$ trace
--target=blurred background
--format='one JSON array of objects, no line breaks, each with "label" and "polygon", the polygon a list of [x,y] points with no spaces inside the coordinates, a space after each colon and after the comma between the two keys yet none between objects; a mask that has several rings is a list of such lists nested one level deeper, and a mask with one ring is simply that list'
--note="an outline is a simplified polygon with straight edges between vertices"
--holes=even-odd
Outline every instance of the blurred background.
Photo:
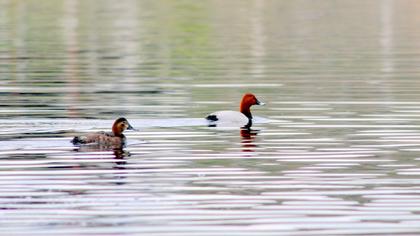
[{"label": "blurred background", "polygon": [[[416,1],[279,1],[262,0],[248,1],[121,1],[117,3],[113,1],[22,1],[0,0],[0,100],[3,107],[0,117],[20,116],[113,118],[115,113],[128,114],[132,117],[203,117],[207,112],[215,109],[236,107],[243,92],[253,92],[266,101],[304,101],[359,100],[392,101],[396,99],[418,99],[418,85],[420,39],[418,10],[420,6]],[[269,109],[261,112],[271,114]]]}]

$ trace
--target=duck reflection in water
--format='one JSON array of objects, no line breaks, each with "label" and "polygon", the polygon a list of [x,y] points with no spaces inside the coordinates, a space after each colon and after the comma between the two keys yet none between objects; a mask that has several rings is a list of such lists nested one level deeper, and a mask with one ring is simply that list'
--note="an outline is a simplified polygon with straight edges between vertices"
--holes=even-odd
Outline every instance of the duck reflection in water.
[{"label": "duck reflection in water", "polygon": [[259,132],[260,130],[251,129],[250,127],[244,127],[240,129],[240,133],[242,140],[241,142],[242,146],[242,152],[254,152],[256,147],[258,147],[259,146],[254,143],[255,138]]},{"label": "duck reflection in water", "polygon": [[[120,170],[124,170],[126,169],[125,164],[128,162],[123,158],[128,157],[131,155],[128,151],[124,151],[123,149],[114,149],[113,153],[114,153],[115,164],[113,167],[113,169]],[[114,175],[114,177],[119,180],[114,183],[117,185],[122,185],[126,183],[125,181],[122,181],[126,178],[124,173],[119,173]]]},{"label": "duck reflection in water", "polygon": [[[130,152],[127,151],[122,148],[116,148],[110,149],[109,147],[105,147],[98,145],[91,145],[87,146],[81,146],[77,148],[74,149],[75,152],[81,152],[85,153],[88,157],[90,152],[96,156],[98,155],[98,152],[105,154],[103,155],[108,155],[110,151],[112,151],[113,157],[114,160],[115,158],[115,164],[120,165],[122,165],[126,163],[125,158],[131,156]],[[124,168],[119,168],[122,169],[126,169]]]},{"label": "duck reflection in water", "polygon": [[[76,152],[80,152],[84,153],[88,158],[90,154],[94,158],[99,160],[104,159],[104,162],[98,161],[100,162],[94,162],[91,164],[87,163],[82,165],[73,166],[72,169],[89,169],[93,168],[98,169],[98,168],[105,169],[109,169],[118,170],[109,175],[115,180],[111,181],[117,185],[121,185],[127,183],[123,180],[126,178],[125,173],[119,170],[125,170],[127,162],[126,158],[131,156],[130,152],[127,151],[122,148],[116,148],[110,149],[109,147],[105,147],[100,145],[84,145],[73,150]],[[111,158],[115,161],[106,161]],[[110,157],[111,152],[114,157]],[[83,160],[80,161],[83,162]]]}]

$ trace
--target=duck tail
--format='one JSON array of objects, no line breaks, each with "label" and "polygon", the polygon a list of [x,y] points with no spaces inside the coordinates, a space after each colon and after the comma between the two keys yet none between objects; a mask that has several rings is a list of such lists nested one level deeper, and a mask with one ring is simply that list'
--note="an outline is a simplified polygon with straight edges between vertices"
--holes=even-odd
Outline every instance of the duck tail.
[{"label": "duck tail", "polygon": [[73,145],[81,144],[85,144],[86,142],[84,139],[78,136],[74,137],[71,141],[71,143],[75,144]]}]

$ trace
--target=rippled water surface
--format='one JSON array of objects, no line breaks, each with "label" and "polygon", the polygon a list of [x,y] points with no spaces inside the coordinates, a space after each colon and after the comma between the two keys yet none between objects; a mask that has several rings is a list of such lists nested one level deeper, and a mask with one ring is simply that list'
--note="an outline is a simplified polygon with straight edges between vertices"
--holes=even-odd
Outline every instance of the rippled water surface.
[{"label": "rippled water surface", "polygon": [[[28,1],[0,0],[0,230],[8,235],[370,235],[411,235],[420,233],[420,23],[419,1],[277,1],[273,0],[201,1]],[[75,134],[110,129],[114,118],[125,116],[139,131],[127,132],[128,144],[124,150],[112,150],[95,147],[75,147],[69,142]],[[244,92],[253,92],[268,105],[252,108],[257,120],[250,131],[234,127],[208,127],[203,117],[215,110],[236,109]]]}]

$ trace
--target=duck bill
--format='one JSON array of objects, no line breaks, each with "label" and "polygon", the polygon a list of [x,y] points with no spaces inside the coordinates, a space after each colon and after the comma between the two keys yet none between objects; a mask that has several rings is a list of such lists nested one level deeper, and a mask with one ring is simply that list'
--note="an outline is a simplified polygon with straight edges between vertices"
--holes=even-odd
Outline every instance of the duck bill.
[{"label": "duck bill", "polygon": [[131,130],[136,131],[138,130],[136,129],[132,126],[130,125],[132,124],[128,124],[127,130]]},{"label": "duck bill", "polygon": [[258,100],[257,99],[256,105],[264,106],[266,103],[262,102]]}]

